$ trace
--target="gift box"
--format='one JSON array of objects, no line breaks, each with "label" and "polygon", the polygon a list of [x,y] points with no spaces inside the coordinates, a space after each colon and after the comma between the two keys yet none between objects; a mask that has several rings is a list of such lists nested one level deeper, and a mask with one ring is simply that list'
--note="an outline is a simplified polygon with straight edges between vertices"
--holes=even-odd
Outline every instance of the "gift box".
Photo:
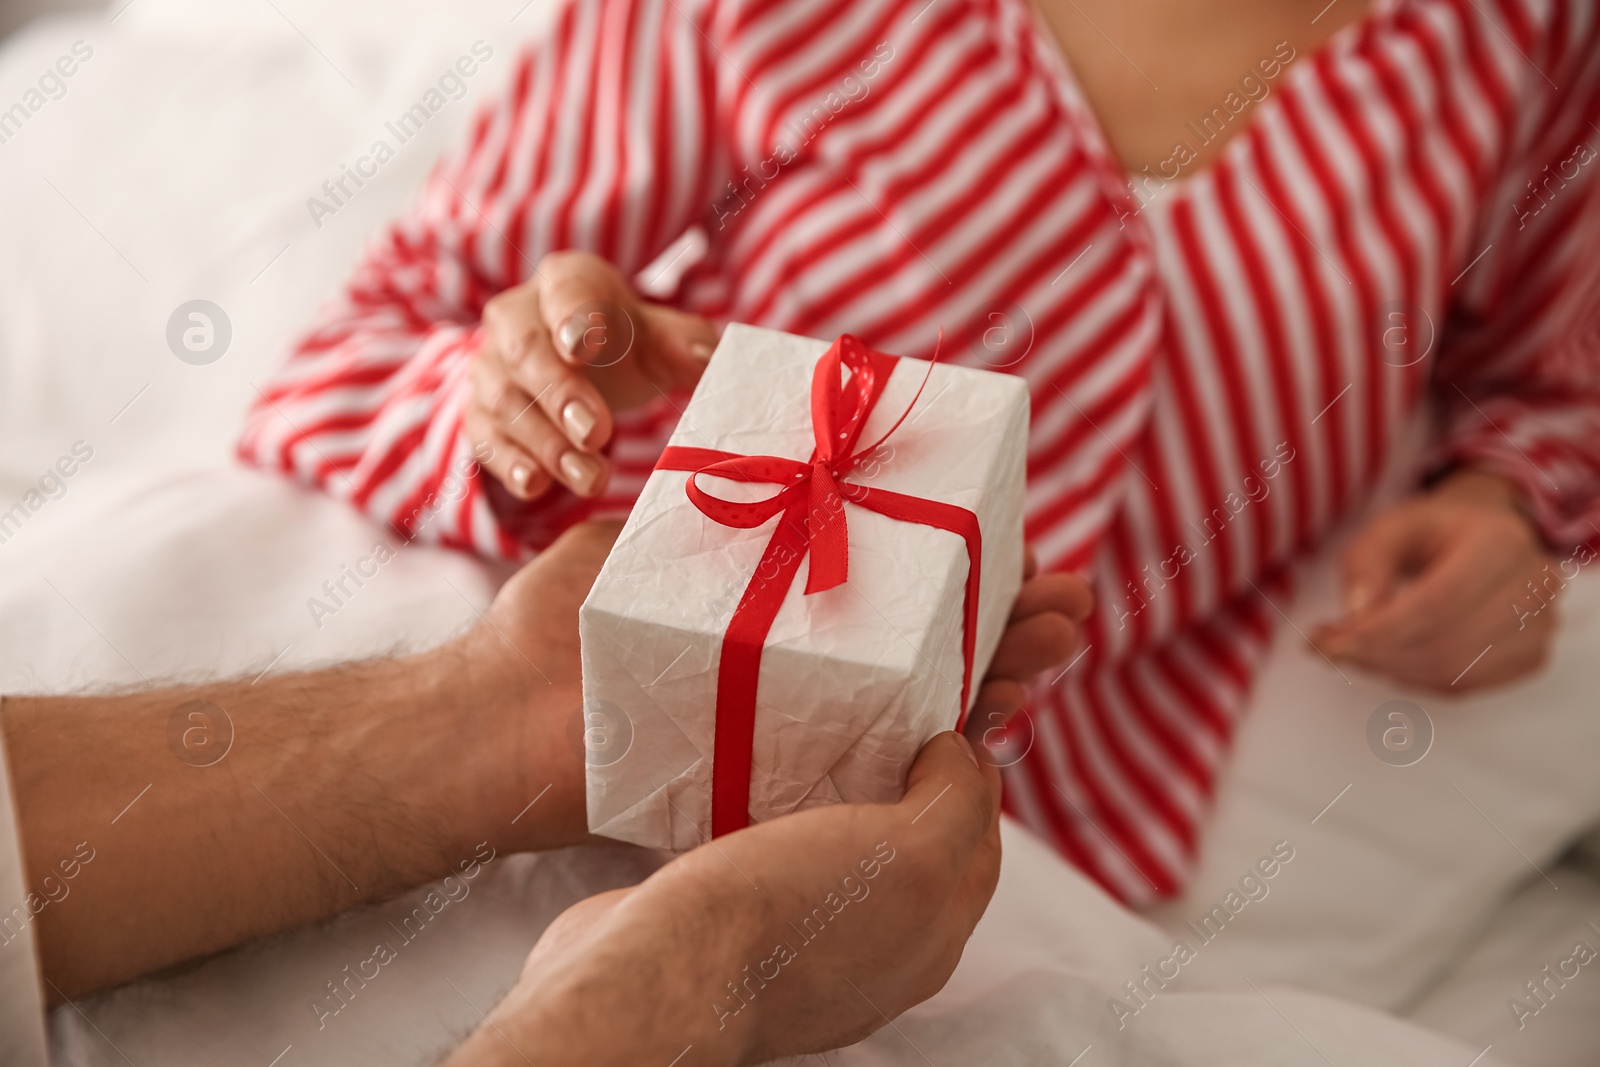
[{"label": "gift box", "polygon": [[1029,399],[1025,383],[1007,375],[876,353],[848,335],[832,343],[730,324],[580,612],[588,823],[598,835],[680,851],[742,826],[821,804],[897,801],[916,752],[933,734],[956,727],[972,704],[1020,585],[1023,566],[1022,514]]}]

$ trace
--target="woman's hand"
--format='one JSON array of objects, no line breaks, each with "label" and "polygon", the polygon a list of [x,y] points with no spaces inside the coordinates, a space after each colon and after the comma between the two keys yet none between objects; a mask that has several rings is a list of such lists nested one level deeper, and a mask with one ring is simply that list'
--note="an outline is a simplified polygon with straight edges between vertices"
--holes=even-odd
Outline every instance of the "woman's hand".
[{"label": "woman's hand", "polygon": [[518,499],[535,500],[557,483],[586,498],[600,493],[609,475],[609,465],[599,451],[611,438],[613,412],[631,410],[667,391],[695,385],[718,340],[717,329],[707,320],[641,300],[615,266],[587,252],[557,252],[543,257],[535,277],[488,300],[483,316],[484,340],[473,359],[471,397],[464,415],[464,427],[481,454],[490,454],[486,466]]},{"label": "woman's hand", "polygon": [[1529,592],[1528,582],[1541,583],[1551,559],[1508,482],[1488,473],[1467,470],[1451,475],[1428,492],[1380,514],[1361,530],[1343,557],[1346,617],[1317,629],[1312,642],[1331,659],[1364,667],[1408,684],[1451,692],[1508,682],[1532,672],[1545,662],[1556,616]]},{"label": "woman's hand", "polygon": [[592,897],[564,913],[546,932],[529,957],[519,984],[449,1063],[454,1067],[521,1064],[523,1051],[539,1050],[541,1064],[745,1064],[839,1047],[864,1037],[943,987],[994,890],[1000,860],[998,771],[979,764],[966,740],[947,732],[929,742],[912,768],[905,797],[897,804],[836,806],[809,810],[733,833],[677,858],[639,886]]}]

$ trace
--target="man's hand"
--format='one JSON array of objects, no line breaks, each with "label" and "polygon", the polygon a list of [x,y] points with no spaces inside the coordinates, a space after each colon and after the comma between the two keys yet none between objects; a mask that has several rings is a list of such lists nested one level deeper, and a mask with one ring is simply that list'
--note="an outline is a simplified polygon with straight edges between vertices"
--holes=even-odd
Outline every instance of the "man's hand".
[{"label": "man's hand", "polygon": [[1410,685],[1454,691],[1505,683],[1534,671],[1545,661],[1555,625],[1555,613],[1531,598],[1527,583],[1540,580],[1550,558],[1507,481],[1483,472],[1462,471],[1441,482],[1434,489],[1378,515],[1356,537],[1343,558],[1346,616],[1316,630],[1312,641],[1331,659],[1364,667]]},{"label": "man's hand", "polygon": [[[72,906],[48,908],[37,918],[42,968],[61,996],[71,996],[340,911],[450,873],[484,842],[502,851],[557,847],[586,839],[583,758],[567,731],[582,702],[576,615],[618,532],[617,524],[590,523],[574,528],[508,582],[478,625],[456,640],[418,655],[309,672],[102,696],[6,698],[0,710],[27,870],[39,878],[82,847],[94,849],[93,875],[74,886]],[[1017,675],[1044,665],[1074,640],[1072,583],[1044,577],[1028,584],[996,662],[996,672]],[[216,757],[188,750],[184,728],[196,722],[225,731]],[[315,827],[314,847],[298,827]]]},{"label": "man's hand", "polygon": [[583,252],[557,252],[543,257],[533,280],[493,296],[483,311],[484,341],[473,359],[471,396],[463,422],[473,442],[489,445],[487,467],[517,498],[535,500],[558,483],[583,497],[593,497],[603,489],[610,470],[600,450],[612,436],[612,412],[633,409],[667,391],[695,385],[718,339],[716,328],[707,320],[641,300],[617,269],[601,258]]},{"label": "man's hand", "polygon": [[[545,934],[530,956],[521,981],[483,1029],[449,1061],[457,1066],[523,1062],[522,1049],[537,1046],[552,1063],[632,1063],[649,1054],[688,1065],[745,1063],[837,1047],[859,1039],[943,987],[993,890],[999,861],[997,771],[987,763],[980,767],[969,742],[946,733],[929,743],[910,772],[907,792],[900,804],[815,809],[752,827],[687,853],[640,886],[599,895],[570,908]],[[1031,550],[1026,557],[1024,582],[978,699],[978,708],[1014,710],[1023,704],[1022,682],[1075,653],[1092,600],[1087,582],[1072,573],[1039,574]],[[500,628],[560,648],[564,632],[572,648],[552,669],[557,686],[576,682],[575,614],[616,531],[578,529],[549,551],[562,553],[574,584],[553,597],[543,582],[524,590],[508,583],[489,618]],[[570,782],[582,818],[582,766],[574,759]]]},{"label": "man's hand", "polygon": [[[475,721],[462,726],[485,733],[496,754],[470,778],[478,788],[475,809],[500,813],[513,836],[492,842],[507,851],[529,851],[575,844],[588,839],[585,805],[585,768],[581,748],[575,747],[571,726],[583,714],[578,613],[620,531],[621,522],[591,521],[572,527],[504,584],[478,624],[446,647],[462,664],[480,708]],[[509,820],[537,795],[538,804],[512,825]]]},{"label": "man's hand", "polygon": [[[495,762],[525,768],[527,772],[512,776],[483,775],[484,786],[508,793],[503,801],[484,796],[483,805],[497,808],[516,801],[512,813],[548,783],[552,789],[518,826],[520,837],[505,848],[548,848],[586,840],[584,762],[571,741],[570,728],[582,705],[578,612],[620,530],[620,522],[587,522],[572,528],[505,584],[480,624],[459,640],[469,662],[482,665],[472,673],[485,696],[509,695],[509,701],[496,699],[495,728],[503,731],[497,743],[517,758]],[[1031,549],[1026,555],[1025,578],[969,722],[969,737],[997,728],[1026,702],[1022,685],[1038,673],[1065,662],[1081,644],[1080,626],[1090,611],[1092,597],[1086,581],[1072,573],[1039,573]]]},{"label": "man's hand", "polygon": [[532,1048],[549,1064],[742,1064],[831,1049],[860,1039],[943,987],[995,888],[1000,859],[998,772],[977,762],[967,741],[949,732],[932,739],[913,766],[904,799],[892,805],[843,805],[806,811],[728,835],[680,857],[638,886],[589,899],[564,913],[547,931],[528,959],[521,980],[483,1028],[448,1062],[455,1067],[518,1064]]},{"label": "man's hand", "polygon": [[981,753],[990,753],[989,743],[1027,702],[1024,685],[1038,674],[1067,662],[1082,646],[1082,625],[1094,607],[1090,585],[1079,575],[1066,572],[1038,573],[1036,557],[1030,547],[1025,553],[1024,580],[978,696],[965,726],[965,733]]}]

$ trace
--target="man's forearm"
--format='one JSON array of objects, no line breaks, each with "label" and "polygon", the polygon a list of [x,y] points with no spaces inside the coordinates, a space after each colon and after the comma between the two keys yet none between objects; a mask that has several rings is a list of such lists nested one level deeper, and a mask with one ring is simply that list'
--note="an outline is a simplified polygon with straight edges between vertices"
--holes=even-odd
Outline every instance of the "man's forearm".
[{"label": "man's forearm", "polygon": [[504,663],[464,639],[418,656],[304,673],[115,696],[8,698],[0,705],[30,886],[35,895],[21,905],[36,927],[44,974],[60,995],[69,997],[249,939],[318,919],[458,870],[484,840],[502,850],[565,843],[540,839],[537,827],[572,824],[572,789],[551,790],[536,817],[510,822],[560,771],[547,739],[530,736],[536,704],[576,698],[498,675]]}]

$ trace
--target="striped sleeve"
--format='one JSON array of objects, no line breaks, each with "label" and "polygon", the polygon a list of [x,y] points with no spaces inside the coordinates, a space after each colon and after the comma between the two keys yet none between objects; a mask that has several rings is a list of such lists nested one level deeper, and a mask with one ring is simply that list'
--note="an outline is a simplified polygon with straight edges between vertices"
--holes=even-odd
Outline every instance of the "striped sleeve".
[{"label": "striped sleeve", "polygon": [[[715,176],[716,75],[694,3],[665,0],[566,0],[543,37],[520,52],[505,93],[475,116],[464,142],[435,168],[412,209],[373,239],[343,290],[321,313],[250,410],[237,452],[248,463],[283,472],[349,502],[409,538],[441,543],[495,557],[516,557],[543,543],[586,512],[586,506],[562,489],[531,505],[517,502],[477,466],[461,426],[482,309],[491,296],[532,277],[543,254],[564,248],[592,251],[633,275],[712,208]],[[619,419],[619,438],[631,431]]]},{"label": "striped sleeve", "polygon": [[1587,27],[1573,27],[1572,62],[1546,68],[1562,87],[1527,139],[1528,149],[1504,177],[1486,212],[1491,223],[1462,257],[1464,269],[1455,284],[1465,290],[1445,331],[1438,376],[1446,428],[1437,470],[1469,465],[1505,476],[1519,488],[1545,538],[1557,548],[1600,540],[1600,128],[1600,22],[1591,15]]}]

